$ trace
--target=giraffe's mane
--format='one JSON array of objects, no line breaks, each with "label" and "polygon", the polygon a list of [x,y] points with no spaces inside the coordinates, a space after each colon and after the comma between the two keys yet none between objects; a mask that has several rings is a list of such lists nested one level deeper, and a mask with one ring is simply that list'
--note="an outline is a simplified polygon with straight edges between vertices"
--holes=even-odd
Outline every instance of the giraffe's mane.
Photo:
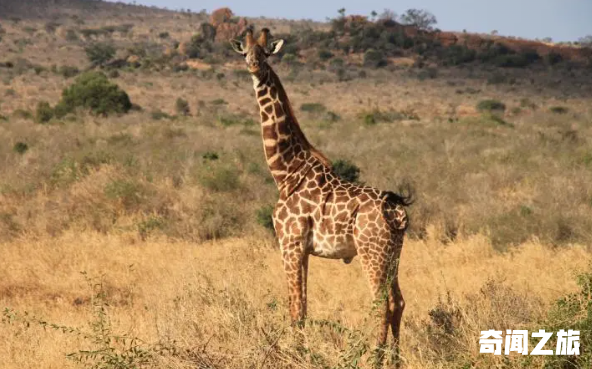
[{"label": "giraffe's mane", "polygon": [[312,145],[308,140],[304,134],[294,113],[290,102],[278,76],[273,70],[274,69],[269,68],[270,77],[273,83],[277,88],[279,97],[284,104],[284,109],[286,110],[286,114],[290,117],[293,124],[294,133],[299,139],[304,148],[309,150],[315,158],[316,158],[324,165],[331,168],[331,163],[329,159],[321,152]]}]

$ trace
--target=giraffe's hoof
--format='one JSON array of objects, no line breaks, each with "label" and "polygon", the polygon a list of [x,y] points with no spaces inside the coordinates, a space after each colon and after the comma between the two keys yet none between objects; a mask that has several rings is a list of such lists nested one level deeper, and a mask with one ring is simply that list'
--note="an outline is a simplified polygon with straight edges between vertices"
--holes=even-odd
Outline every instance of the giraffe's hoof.
[{"label": "giraffe's hoof", "polygon": [[343,258],[343,262],[346,264],[350,264],[352,262],[353,258],[354,257],[349,257],[351,258]]}]

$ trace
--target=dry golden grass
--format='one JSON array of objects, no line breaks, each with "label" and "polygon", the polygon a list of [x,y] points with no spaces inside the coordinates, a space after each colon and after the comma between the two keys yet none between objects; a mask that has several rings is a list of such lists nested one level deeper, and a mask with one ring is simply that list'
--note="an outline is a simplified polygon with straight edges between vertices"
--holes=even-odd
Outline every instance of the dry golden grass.
[{"label": "dry golden grass", "polygon": [[[134,243],[125,237],[69,232],[56,239],[19,239],[0,247],[0,269],[5,272],[0,285],[0,305],[22,312],[26,311],[50,322],[89,330],[88,324],[92,319],[91,292],[80,272],[84,271],[92,278],[102,276],[108,304],[107,313],[116,335],[124,333],[151,343],[173,339],[180,348],[192,350],[194,357],[184,355],[155,357],[147,367],[189,368],[208,360],[216,367],[317,368],[320,362],[329,367],[345,364],[344,353],[351,349],[344,336],[310,323],[304,330],[303,342],[296,340],[289,328],[280,255],[268,238],[231,239],[199,245],[162,240]],[[561,249],[550,249],[535,241],[527,243],[506,254],[495,251],[486,237],[478,236],[445,245],[439,242],[436,229],[431,229],[427,241],[406,241],[402,257],[400,279],[407,305],[402,333],[405,368],[444,368],[451,364],[436,356],[426,328],[432,326],[428,312],[443,302],[459,309],[460,316],[453,339],[455,347],[462,347],[465,362],[473,362],[478,369],[497,365],[494,356],[478,355],[478,330],[534,327],[554,299],[575,290],[574,276],[592,260],[589,250],[577,245]],[[314,320],[329,319],[351,329],[361,329],[363,339],[371,332],[367,319],[370,305],[367,284],[358,262],[348,266],[340,262],[312,258],[310,270],[309,317]],[[33,325],[27,329],[17,321],[2,326],[0,355],[5,369],[29,367],[58,368],[76,367],[64,355],[91,347],[88,341]]]},{"label": "dry golden grass", "polygon": [[[123,68],[113,79],[144,111],[105,118],[81,114],[42,125],[18,115],[18,109],[33,111],[40,100],[56,105],[63,89],[74,81],[53,71],[52,65],[88,68],[84,48],[90,40],[65,40],[66,32],[132,23],[132,32],[95,39],[116,45],[119,57],[126,58],[133,44],[164,50],[178,41],[187,41],[206,17],[118,5],[112,8],[94,4],[86,10],[61,9],[57,32],[46,31],[46,19],[2,20],[1,62],[14,62],[14,68],[0,68],[0,217],[0,308],[6,308],[0,328],[1,368],[58,368],[79,367],[64,355],[101,347],[94,342],[98,307],[105,307],[112,336],[120,334],[144,340],[143,348],[161,344],[180,350],[173,353],[156,352],[142,367],[159,368],[352,368],[366,342],[371,344],[370,303],[366,280],[358,265],[312,258],[310,271],[309,324],[301,333],[289,329],[283,270],[273,239],[256,221],[257,210],[275,201],[277,193],[263,160],[252,84],[238,55],[213,64],[211,71]],[[345,81],[325,62],[320,64],[315,50],[302,50],[301,67],[275,63],[308,139],[332,159],[349,158],[361,168],[361,181],[383,189],[394,189],[405,179],[414,185],[418,201],[411,207],[412,225],[402,256],[400,278],[407,305],[402,336],[405,368],[510,368],[543,367],[542,359],[502,358],[478,354],[479,330],[541,329],[555,300],[576,289],[575,276],[592,262],[592,108],[589,70],[566,68],[486,71],[474,66],[426,71],[410,67],[414,59],[399,58],[383,70],[362,70],[362,54],[345,57]],[[328,25],[260,19],[253,22],[277,33]],[[494,117],[476,111],[478,101],[497,98],[508,106],[505,112]],[[40,327],[38,318],[91,333],[91,339]],[[174,115],[176,99],[187,99],[192,115],[160,119],[163,112]],[[379,113],[400,117],[389,123],[366,124],[365,115]],[[326,113],[310,113],[299,109],[304,103],[321,104]],[[103,300],[85,279],[102,283]]]}]

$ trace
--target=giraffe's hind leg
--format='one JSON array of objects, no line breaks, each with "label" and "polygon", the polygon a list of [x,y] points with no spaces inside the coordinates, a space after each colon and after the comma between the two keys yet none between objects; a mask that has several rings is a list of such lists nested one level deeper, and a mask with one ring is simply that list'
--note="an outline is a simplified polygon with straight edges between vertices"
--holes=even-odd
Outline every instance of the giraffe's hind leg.
[{"label": "giraffe's hind leg", "polygon": [[404,310],[405,304],[399,285],[397,276],[395,277],[389,295],[389,311],[391,319],[390,322],[392,334],[393,335],[392,350],[393,360],[397,368],[400,364],[400,353],[399,344],[400,328],[402,316]]},{"label": "giraffe's hind leg", "polygon": [[375,355],[375,367],[382,367],[387,352],[392,351],[387,348],[388,329],[392,329],[393,339],[392,352],[396,366],[398,366],[398,349],[400,325],[404,304],[398,283],[398,267],[401,249],[401,243],[394,239],[390,230],[374,229],[369,237],[362,237],[357,241],[358,253],[363,268],[368,278],[373,298],[373,313],[377,326],[377,335]]}]

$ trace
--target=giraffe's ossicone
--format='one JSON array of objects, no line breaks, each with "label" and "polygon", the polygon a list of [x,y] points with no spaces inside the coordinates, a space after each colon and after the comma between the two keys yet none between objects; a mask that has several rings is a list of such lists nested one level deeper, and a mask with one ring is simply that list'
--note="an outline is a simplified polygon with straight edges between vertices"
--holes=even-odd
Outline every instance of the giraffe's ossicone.
[{"label": "giraffe's ossicone", "polygon": [[392,329],[394,350],[398,350],[399,330],[404,304],[397,278],[398,266],[405,231],[409,223],[405,207],[409,205],[409,199],[394,193],[351,183],[340,178],[332,171],[329,160],[311,145],[300,128],[285,91],[277,75],[267,63],[267,58],[281,49],[284,41],[278,40],[268,44],[269,30],[263,29],[258,40],[254,39],[252,31],[247,31],[244,43],[235,40],[231,41],[234,50],[243,55],[253,79],[256,98],[260,108],[261,127],[265,157],[274,180],[279,190],[279,198],[273,213],[273,221],[280,247],[289,288],[290,310],[293,323],[302,322],[306,315],[308,255],[344,260],[347,264],[356,256],[360,257],[361,264],[368,277],[378,311],[379,328],[378,337],[379,353],[384,351],[389,325]]}]

